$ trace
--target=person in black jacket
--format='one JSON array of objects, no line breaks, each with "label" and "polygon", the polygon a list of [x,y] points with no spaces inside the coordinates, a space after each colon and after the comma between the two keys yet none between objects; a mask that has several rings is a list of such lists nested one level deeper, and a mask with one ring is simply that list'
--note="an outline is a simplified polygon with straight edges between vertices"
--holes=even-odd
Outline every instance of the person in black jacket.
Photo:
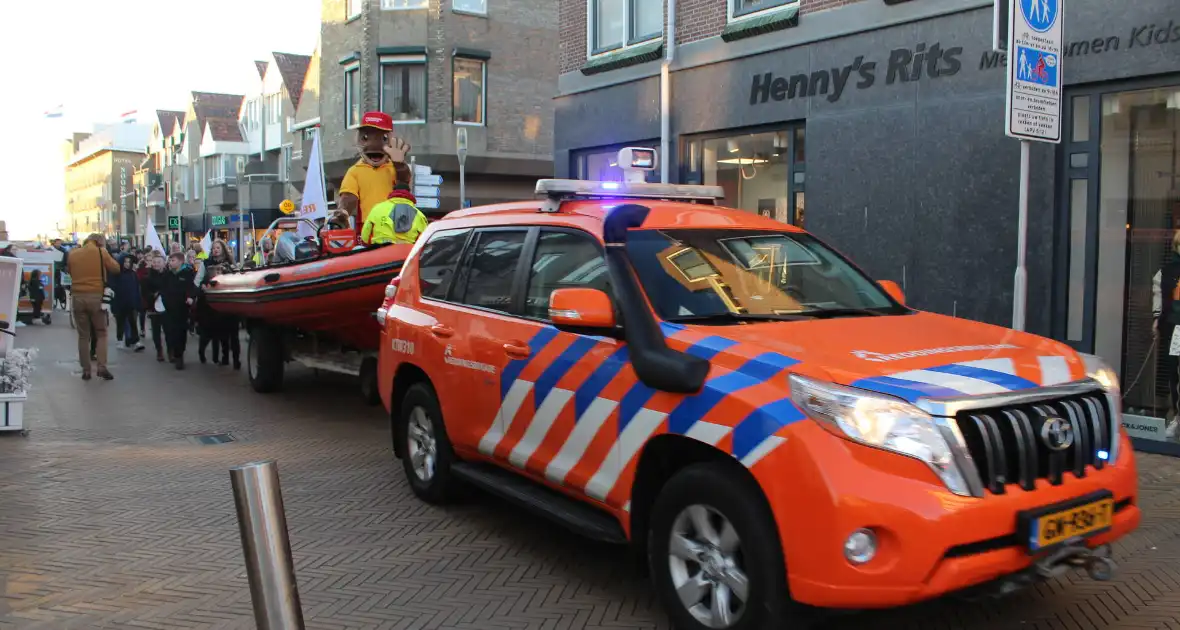
[{"label": "person in black jacket", "polygon": [[194,270],[184,263],[184,254],[171,254],[168,261],[168,270],[164,275],[160,295],[165,309],[164,316],[164,325],[170,357],[178,370],[184,370],[184,354],[186,349],[189,315],[189,308],[196,297],[197,290],[194,281]]},{"label": "person in black jacket", "polygon": [[40,269],[33,269],[30,273],[27,285],[27,294],[33,309],[33,322],[40,321],[42,317],[42,308],[45,297],[44,287],[42,282]]},{"label": "person in black jacket", "polygon": [[[163,331],[164,321],[164,313],[156,312],[155,307],[156,301],[162,290],[167,270],[164,256],[157,252],[150,256],[150,267],[141,280],[141,294],[148,313],[147,318],[150,325],[152,341],[157,352],[157,359],[160,363],[165,361],[165,348]],[[170,351],[167,356],[172,356]]]},{"label": "person in black jacket", "polygon": [[137,322],[137,316],[141,303],[140,287],[135,271],[135,259],[130,253],[121,255],[120,262],[121,273],[110,277],[107,282],[114,290],[114,297],[111,305],[117,330],[117,340],[122,340],[127,348],[134,348],[137,353],[145,349],[140,337]]}]

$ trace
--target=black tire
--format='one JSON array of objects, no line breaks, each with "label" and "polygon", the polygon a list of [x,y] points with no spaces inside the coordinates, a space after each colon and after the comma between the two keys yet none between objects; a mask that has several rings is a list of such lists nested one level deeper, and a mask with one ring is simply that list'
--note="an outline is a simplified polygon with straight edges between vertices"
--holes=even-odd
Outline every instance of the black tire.
[{"label": "black tire", "polygon": [[[679,517],[697,506],[705,506],[713,517],[724,518],[732,527],[740,541],[740,552],[734,554],[748,583],[748,593],[742,609],[734,613],[735,620],[725,630],[787,630],[798,627],[788,592],[785,566],[778,533],[764,498],[755,486],[730,467],[718,462],[690,465],[671,478],[661,490],[652,508],[649,528],[647,553],[650,575],[675,628],[682,630],[707,630],[712,627],[697,619],[678,595],[671,565],[670,542]],[[692,565],[704,576],[704,562],[685,564],[692,576]],[[705,587],[703,601],[711,601],[711,587]]]},{"label": "black tire", "polygon": [[247,349],[247,370],[251,386],[257,393],[270,393],[279,391],[282,387],[284,368],[282,337],[280,331],[274,328],[260,325],[251,330]]},{"label": "black tire", "polygon": [[368,357],[363,360],[360,369],[359,378],[361,395],[365,404],[369,406],[376,406],[381,402],[380,393],[378,386],[378,365],[376,357]]},{"label": "black tire", "polygon": [[[395,439],[399,441],[398,446],[405,474],[414,493],[421,499],[432,504],[443,504],[452,500],[456,483],[451,468],[455,458],[445,427],[440,405],[436,393],[429,383],[420,382],[411,386],[401,400],[400,409],[400,418],[395,427]],[[424,476],[416,470],[418,448],[412,443],[411,436],[418,410],[422,412],[429,421],[428,435],[433,438],[433,463],[431,467],[431,474]]]}]

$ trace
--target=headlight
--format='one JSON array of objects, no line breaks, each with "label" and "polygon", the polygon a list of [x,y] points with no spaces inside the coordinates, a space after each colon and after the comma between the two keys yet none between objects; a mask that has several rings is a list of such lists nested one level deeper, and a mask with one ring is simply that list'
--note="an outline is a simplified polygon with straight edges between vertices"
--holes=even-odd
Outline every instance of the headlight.
[{"label": "headlight", "polygon": [[1081,354],[1086,372],[1086,376],[1098,382],[1109,393],[1117,394],[1120,390],[1120,385],[1119,378],[1115,371],[1102,359],[1094,355],[1086,354]]},{"label": "headlight", "polygon": [[950,490],[956,494],[970,497],[970,492],[961,472],[955,462],[950,448],[930,415],[920,409],[901,400],[792,374],[790,380],[792,399],[809,417],[826,425],[830,430],[848,439],[917,459],[928,464]]}]

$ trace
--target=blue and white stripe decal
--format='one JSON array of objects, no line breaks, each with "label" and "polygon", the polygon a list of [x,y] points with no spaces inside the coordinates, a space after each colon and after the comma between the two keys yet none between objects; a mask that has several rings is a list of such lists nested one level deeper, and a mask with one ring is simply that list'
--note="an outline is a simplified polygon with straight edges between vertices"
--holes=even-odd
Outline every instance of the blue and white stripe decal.
[{"label": "blue and white stripe decal", "polygon": [[911,402],[924,398],[952,398],[1017,391],[1057,384],[1071,380],[1069,363],[1064,356],[1043,356],[1038,358],[1041,369],[1041,382],[1037,383],[1016,374],[1015,362],[1010,358],[1001,358],[962,362],[896,373],[886,376],[865,378],[853,382],[852,386],[899,397]]}]

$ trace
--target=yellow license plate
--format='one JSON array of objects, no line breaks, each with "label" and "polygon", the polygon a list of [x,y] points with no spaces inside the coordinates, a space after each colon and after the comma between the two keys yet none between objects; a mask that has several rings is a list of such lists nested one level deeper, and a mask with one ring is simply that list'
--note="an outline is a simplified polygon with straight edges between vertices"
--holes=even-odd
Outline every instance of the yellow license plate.
[{"label": "yellow license plate", "polygon": [[1031,523],[1030,540],[1031,546],[1034,550],[1053,546],[1075,538],[1088,536],[1112,527],[1114,508],[1114,499],[1103,499],[1091,503],[1058,511],[1035,518]]}]

